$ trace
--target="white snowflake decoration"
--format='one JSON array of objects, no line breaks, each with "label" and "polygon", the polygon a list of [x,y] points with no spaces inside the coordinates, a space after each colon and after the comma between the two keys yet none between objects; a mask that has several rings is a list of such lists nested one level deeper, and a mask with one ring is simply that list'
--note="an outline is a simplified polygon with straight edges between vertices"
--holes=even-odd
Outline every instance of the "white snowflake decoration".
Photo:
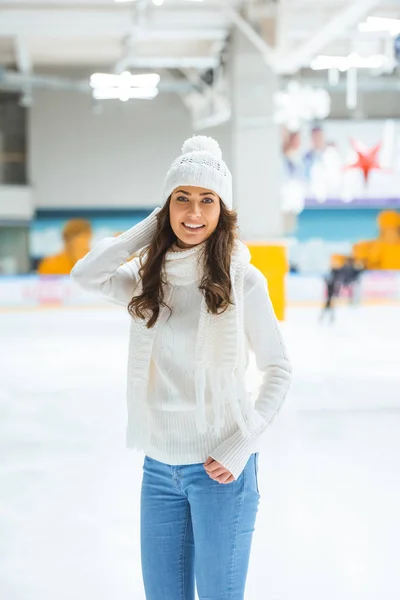
[{"label": "white snowflake decoration", "polygon": [[322,120],[328,117],[331,107],[331,100],[327,91],[321,88],[316,89],[309,86],[302,86],[298,83],[294,81],[288,84],[287,91],[277,92],[274,97],[274,101],[276,108],[273,119],[276,123],[284,125],[291,131],[297,131],[301,126],[304,121]]}]

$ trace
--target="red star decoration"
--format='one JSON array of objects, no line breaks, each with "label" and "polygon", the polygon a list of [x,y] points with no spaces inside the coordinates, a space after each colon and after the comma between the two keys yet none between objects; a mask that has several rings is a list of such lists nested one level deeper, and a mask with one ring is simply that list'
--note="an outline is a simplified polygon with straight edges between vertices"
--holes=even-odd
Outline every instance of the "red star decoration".
[{"label": "red star decoration", "polygon": [[367,148],[359,142],[354,140],[350,140],[351,144],[358,155],[358,159],[357,162],[347,166],[346,169],[361,169],[363,173],[365,183],[369,182],[368,181],[369,175],[372,169],[381,169],[378,159],[378,155],[381,148],[381,143],[379,143],[370,149]]}]

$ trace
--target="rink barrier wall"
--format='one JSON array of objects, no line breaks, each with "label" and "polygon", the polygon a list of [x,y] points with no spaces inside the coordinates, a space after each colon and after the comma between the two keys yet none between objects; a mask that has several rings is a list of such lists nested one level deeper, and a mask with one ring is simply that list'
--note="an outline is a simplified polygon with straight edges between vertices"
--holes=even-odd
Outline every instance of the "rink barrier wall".
[{"label": "rink barrier wall", "polygon": [[286,298],[286,291],[285,278],[288,272],[288,264],[286,248],[284,245],[267,243],[248,242],[247,244],[251,255],[251,263],[260,270],[267,279],[270,298],[278,320],[284,320],[285,316]]},{"label": "rink barrier wall", "polygon": [[[97,307],[112,306],[109,302],[95,294],[83,291],[67,276],[45,276],[29,275],[27,276],[0,276],[0,309],[4,310],[15,309],[70,307]],[[355,301],[364,304],[395,304],[400,303],[400,271],[371,271],[363,275],[360,280],[360,285],[355,294]],[[285,283],[287,302],[287,306],[320,306],[325,297],[325,285],[322,275],[287,274]],[[344,292],[342,301],[348,301]]]}]

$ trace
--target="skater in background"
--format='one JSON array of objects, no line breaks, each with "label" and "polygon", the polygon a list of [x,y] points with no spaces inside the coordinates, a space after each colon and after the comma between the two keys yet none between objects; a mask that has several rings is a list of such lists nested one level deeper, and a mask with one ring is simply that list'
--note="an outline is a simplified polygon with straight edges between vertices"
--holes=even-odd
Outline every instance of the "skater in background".
[{"label": "skater in background", "polygon": [[332,257],[332,267],[329,273],[324,279],[326,286],[326,301],[321,316],[321,320],[328,315],[332,323],[335,317],[334,305],[334,301],[340,294],[343,290],[347,291],[351,305],[353,304],[356,297],[360,276],[364,269],[360,264],[355,262],[353,257],[346,257],[343,265],[340,257]]},{"label": "skater in background", "polygon": [[[128,375],[128,446],[143,450],[145,454],[141,501],[141,545],[143,578],[147,600],[194,600],[196,582],[199,600],[243,600],[252,540],[259,500],[257,473],[259,442],[281,407],[289,387],[290,367],[263,275],[250,262],[249,250],[237,239],[236,213],[232,211],[232,186],[231,175],[214,140],[200,136],[187,141],[165,177],[162,210],[156,210],[145,220],[116,238],[108,238],[97,244],[73,269],[72,278],[85,289],[98,292],[127,308],[132,318]],[[254,352],[258,367],[265,375],[255,403],[250,401],[245,379],[249,349]],[[140,258],[128,259],[136,252],[144,248]]]},{"label": "skater in background", "polygon": [[321,322],[325,316],[329,317],[330,321],[333,322],[335,317],[334,308],[334,298],[339,294],[340,288],[340,282],[341,278],[340,267],[331,266],[332,267],[328,275],[324,277],[324,281],[326,286],[326,301],[321,314],[320,318]]},{"label": "skater in background", "polygon": [[343,266],[340,270],[341,272],[341,280],[340,282],[341,288],[347,291],[350,303],[354,304],[358,295],[357,290],[361,274],[364,270],[362,265],[355,261],[353,257],[347,257]]}]

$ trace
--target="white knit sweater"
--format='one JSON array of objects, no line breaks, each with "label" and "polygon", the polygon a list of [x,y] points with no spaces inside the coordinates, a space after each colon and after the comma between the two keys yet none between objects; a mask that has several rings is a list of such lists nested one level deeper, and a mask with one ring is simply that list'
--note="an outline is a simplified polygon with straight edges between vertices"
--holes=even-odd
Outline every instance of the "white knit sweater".
[{"label": "white knit sweater", "polygon": [[[248,357],[248,350],[254,352],[258,369],[263,372],[263,382],[259,390],[251,420],[251,434],[245,436],[239,428],[230,408],[227,404],[224,425],[218,433],[211,429],[205,433],[199,433],[196,424],[195,379],[195,350],[202,297],[197,282],[182,276],[172,284],[168,304],[172,310],[171,315],[157,327],[150,352],[146,397],[146,411],[142,418],[136,410],[134,418],[150,424],[150,430],[144,437],[138,433],[137,422],[133,423],[128,411],[127,445],[141,449],[152,458],[170,465],[202,463],[210,456],[225,466],[237,480],[251,454],[257,450],[260,438],[282,405],[290,384],[290,366],[268,293],[265,277],[253,266],[248,265],[244,281],[243,314],[245,337],[244,356]],[[74,280],[85,289],[98,292],[114,302],[127,306],[138,283],[139,264],[137,259],[126,262],[132,255],[148,243],[155,231],[155,213],[117,238],[107,238],[95,245],[91,252],[76,264],[71,274]],[[130,344],[133,348],[138,341],[134,326],[131,330]],[[134,392],[131,377],[128,377],[128,400]],[[205,399],[211,406],[212,398]]]}]

